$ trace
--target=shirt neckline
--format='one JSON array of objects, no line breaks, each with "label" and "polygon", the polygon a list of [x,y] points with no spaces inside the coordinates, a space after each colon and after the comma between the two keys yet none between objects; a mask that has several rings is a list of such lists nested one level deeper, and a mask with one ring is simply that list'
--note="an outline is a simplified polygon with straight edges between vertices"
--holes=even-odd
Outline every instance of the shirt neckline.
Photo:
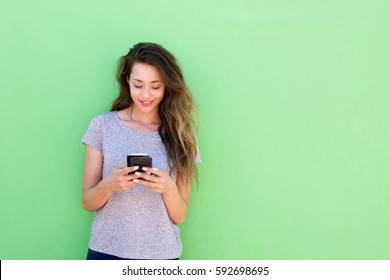
[{"label": "shirt neckline", "polygon": [[120,120],[118,115],[118,111],[114,111],[113,113],[115,116],[115,118],[120,125],[121,127],[125,128],[125,129],[130,131],[139,133],[154,134],[158,134],[158,131],[143,131],[134,129],[127,126]]}]

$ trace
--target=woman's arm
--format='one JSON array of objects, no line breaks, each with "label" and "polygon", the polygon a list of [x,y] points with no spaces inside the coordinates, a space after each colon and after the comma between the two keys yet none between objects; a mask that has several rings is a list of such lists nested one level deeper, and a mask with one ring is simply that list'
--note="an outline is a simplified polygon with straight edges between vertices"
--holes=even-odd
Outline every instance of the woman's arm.
[{"label": "woman's arm", "polygon": [[136,173],[140,178],[146,180],[134,180],[135,182],[140,183],[144,185],[154,191],[162,194],[164,201],[169,217],[173,223],[177,224],[181,224],[185,221],[189,203],[192,186],[191,181],[186,185],[179,174],[175,183],[170,176],[166,173],[156,169],[152,168],[143,168],[144,170],[154,174],[155,176],[149,175],[145,173]]},{"label": "woman's arm", "polygon": [[93,211],[99,209],[104,206],[114,191],[124,191],[136,184],[132,180],[138,177],[134,175],[128,175],[128,173],[139,168],[137,167],[127,167],[123,165],[119,165],[112,171],[110,175],[102,179],[103,161],[103,156],[102,152],[86,144],[86,153],[83,179],[82,204],[83,208],[88,211]]},{"label": "woman's arm", "polygon": [[163,193],[163,198],[170,218],[175,224],[179,224],[183,223],[186,219],[192,186],[192,184],[185,185],[181,177],[182,176],[178,176],[176,183],[177,188],[173,188],[169,191]]}]

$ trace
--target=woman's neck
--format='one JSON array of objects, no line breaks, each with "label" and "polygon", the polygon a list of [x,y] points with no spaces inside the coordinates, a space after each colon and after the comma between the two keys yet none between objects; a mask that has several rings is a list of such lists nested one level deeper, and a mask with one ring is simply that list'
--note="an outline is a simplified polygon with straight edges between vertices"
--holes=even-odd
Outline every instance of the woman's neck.
[{"label": "woman's neck", "polygon": [[159,117],[158,111],[147,113],[145,113],[138,109],[136,106],[132,105],[127,109],[127,113],[129,117],[130,121],[135,122],[137,125],[147,127],[156,127],[158,128],[161,122],[160,115]]}]

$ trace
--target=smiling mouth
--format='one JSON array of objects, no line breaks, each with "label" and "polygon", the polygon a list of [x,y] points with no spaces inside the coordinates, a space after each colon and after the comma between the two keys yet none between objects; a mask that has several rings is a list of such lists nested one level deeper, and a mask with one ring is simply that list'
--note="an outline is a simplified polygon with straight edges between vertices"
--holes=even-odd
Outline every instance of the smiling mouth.
[{"label": "smiling mouth", "polygon": [[153,101],[146,101],[140,100],[140,103],[145,106],[151,105]]}]

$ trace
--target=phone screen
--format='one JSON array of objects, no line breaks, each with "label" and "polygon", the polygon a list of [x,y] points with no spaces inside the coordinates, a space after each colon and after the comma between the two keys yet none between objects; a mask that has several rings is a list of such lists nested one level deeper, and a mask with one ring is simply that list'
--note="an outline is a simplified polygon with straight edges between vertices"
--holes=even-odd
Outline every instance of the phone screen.
[{"label": "phone screen", "polygon": [[147,154],[131,154],[127,156],[127,165],[128,167],[135,166],[139,166],[139,169],[133,172],[139,171],[137,172],[145,172],[141,169],[144,167],[152,167],[152,158]]}]

